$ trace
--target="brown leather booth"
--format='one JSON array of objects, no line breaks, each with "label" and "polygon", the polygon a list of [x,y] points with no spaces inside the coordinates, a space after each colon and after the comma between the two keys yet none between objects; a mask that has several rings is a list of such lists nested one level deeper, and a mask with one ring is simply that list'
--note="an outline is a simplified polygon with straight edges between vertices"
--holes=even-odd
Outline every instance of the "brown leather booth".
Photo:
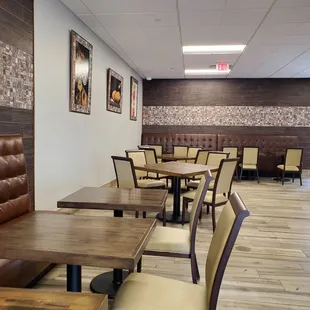
[{"label": "brown leather booth", "polygon": [[[0,136],[0,225],[6,225],[6,223],[24,214],[32,211],[31,209],[30,198],[28,190],[28,181],[26,171],[25,157],[23,153],[23,147],[22,138],[20,135]],[[0,258],[0,286],[21,287],[25,287],[50,265],[46,263],[29,262],[20,260],[9,260]]]},{"label": "brown leather booth", "polygon": [[286,148],[294,147],[298,147],[298,136],[256,135],[223,134],[183,134],[161,133],[142,133],[142,144],[159,144],[163,145],[163,153],[172,153],[172,145],[179,145],[198,146],[208,150],[216,150],[221,151],[224,146],[238,146],[240,156],[242,156],[242,150],[244,146],[259,146],[259,158],[258,167],[261,175],[276,175],[276,169],[277,165],[283,163]]}]

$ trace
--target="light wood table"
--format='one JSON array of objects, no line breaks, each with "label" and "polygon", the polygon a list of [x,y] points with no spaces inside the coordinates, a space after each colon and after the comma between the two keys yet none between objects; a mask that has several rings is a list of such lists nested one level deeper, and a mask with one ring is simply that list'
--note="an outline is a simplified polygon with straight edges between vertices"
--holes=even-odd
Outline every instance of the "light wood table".
[{"label": "light wood table", "polygon": [[18,260],[41,261],[67,265],[67,291],[81,292],[81,265],[111,268],[117,268],[118,274],[122,274],[122,269],[133,271],[141,257],[155,227],[156,221],[148,219],[82,216],[49,211],[36,211],[17,218],[0,226],[0,258]]},{"label": "light wood table", "polygon": [[169,161],[186,160],[195,160],[196,158],[196,156],[178,156],[174,154],[163,154],[160,156],[157,157],[161,159],[164,161]]},{"label": "light wood table", "polygon": [[13,310],[27,310],[31,309],[46,310],[66,309],[77,310],[108,310],[108,299],[106,295],[78,293],[56,292],[46,292],[37,290],[6,288],[0,288],[0,309]]},{"label": "light wood table", "polygon": [[[114,210],[114,217],[123,217],[123,211],[136,211],[157,212],[161,212],[165,210],[165,203],[167,198],[168,192],[167,190],[154,189],[128,189],[97,187],[85,187],[57,202],[57,206],[60,208],[87,209]],[[129,272],[115,269],[113,271],[100,274],[91,281],[90,286],[91,291],[97,293],[107,293],[111,298],[115,295],[118,288],[127,276]]]},{"label": "light wood table", "polygon": [[[206,171],[215,172],[218,170],[218,167],[207,165],[201,165],[188,163],[174,162],[169,162],[167,163],[161,163],[153,164],[142,166],[135,166],[135,169],[151,172],[163,174],[170,176],[172,176],[173,192],[174,199],[172,212],[166,212],[166,221],[181,224],[182,220],[180,212],[181,188],[181,178],[187,178],[205,173]],[[188,212],[185,216],[185,222],[189,223],[189,215]],[[163,220],[162,214],[158,214],[157,217],[158,219]]]}]

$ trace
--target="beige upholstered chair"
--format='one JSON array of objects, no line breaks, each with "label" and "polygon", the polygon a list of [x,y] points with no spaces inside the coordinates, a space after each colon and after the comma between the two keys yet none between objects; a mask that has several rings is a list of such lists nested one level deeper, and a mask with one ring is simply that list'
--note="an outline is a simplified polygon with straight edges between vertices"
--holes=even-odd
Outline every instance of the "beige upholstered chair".
[{"label": "beige upholstered chair", "polygon": [[189,147],[188,150],[187,156],[190,157],[195,157],[195,159],[187,159],[187,161],[185,162],[190,163],[195,163],[199,149],[200,150],[202,149],[199,147]]},{"label": "beige upholstered chair", "polygon": [[[116,156],[112,156],[116,177],[117,187],[126,189],[139,188],[165,188],[165,184],[162,180],[157,180],[137,179],[135,172],[134,165],[132,158],[120,157]],[[140,214],[136,211],[136,218]],[[146,217],[146,212],[143,212],[143,216]]]},{"label": "beige upholstered chair", "polygon": [[[282,184],[283,186],[284,182],[285,173],[292,173],[293,175],[293,181],[294,183],[295,173],[299,174],[300,180],[300,186],[302,186],[302,161],[303,149],[301,148],[288,148],[286,151],[285,160],[284,164],[280,165],[277,166],[278,177],[279,176],[279,172],[281,172]],[[279,180],[279,178],[276,179]]]},{"label": "beige upholstered chair", "polygon": [[156,155],[158,162],[159,164],[162,161],[160,157],[162,156],[163,152],[163,145],[157,144],[152,144],[148,146],[154,149],[155,149]]},{"label": "beige upholstered chair", "polygon": [[238,194],[234,193],[224,207],[219,218],[218,224],[211,241],[206,262],[206,285],[205,287],[171,279],[140,273],[132,273],[124,282],[116,295],[112,309],[115,310],[145,310],[149,309],[170,310],[216,310],[221,284],[228,261],[242,224],[245,218],[249,216],[249,212]]},{"label": "beige upholstered chair", "polygon": [[240,177],[239,181],[241,181],[244,169],[245,170],[252,171],[255,173],[256,171],[257,182],[259,183],[258,163],[259,149],[258,147],[244,147],[243,150],[242,163],[239,164],[239,165],[241,169],[240,173]]},{"label": "beige upholstered chair", "polygon": [[[145,166],[146,164],[146,156],[144,150],[126,150],[125,153],[126,153],[126,157],[130,158],[133,160],[134,166]],[[140,179],[147,178],[147,172],[145,171],[140,170],[136,169],[135,172],[137,179]]]},{"label": "beige upholstered chair", "polygon": [[[207,205],[207,214],[208,212],[208,207],[212,207],[212,220],[213,232],[216,227],[215,208],[222,205],[226,204],[226,203],[230,196],[233,176],[237,165],[237,159],[222,159],[215,179],[213,191],[208,191],[206,195],[204,200],[204,204]],[[193,201],[194,197],[195,197],[196,191],[191,191],[184,194],[183,197],[182,223],[184,225],[184,217],[185,211],[188,207],[188,203]]]},{"label": "beige upholstered chair", "polygon": [[[188,146],[182,145],[174,145],[173,148],[173,154],[176,156],[181,156],[179,157],[184,156],[186,157],[188,153]],[[186,162],[186,160],[176,160],[179,162]]]},{"label": "beige upholstered chair", "polygon": [[[214,166],[215,167],[219,167],[220,163],[222,159],[227,159],[229,155],[229,153],[220,152],[210,151],[208,154],[206,165]],[[194,180],[188,183],[187,185],[187,189],[193,188],[194,189],[198,187],[199,183],[199,176],[195,178],[198,178],[198,180]],[[210,183],[209,190],[213,190],[214,186],[214,181]],[[212,173],[214,180],[216,177],[217,172]]]},{"label": "beige upholstered chair", "polygon": [[[214,179],[208,171],[202,178],[193,200],[192,212],[190,217],[189,230],[187,230],[169,227],[156,227],[144,253],[145,255],[162,256],[185,258],[189,258],[191,261],[192,281],[196,284],[200,277],[198,267],[195,251],[195,245],[197,225],[204,198],[206,194],[209,183]],[[141,272],[140,262],[137,270]]]},{"label": "beige upholstered chair", "polygon": [[[227,158],[238,158],[238,147],[223,147],[223,150],[222,151],[226,153],[229,153],[229,157]],[[236,177],[237,182],[239,178],[238,175],[238,169],[236,168],[235,172],[236,176]]]}]

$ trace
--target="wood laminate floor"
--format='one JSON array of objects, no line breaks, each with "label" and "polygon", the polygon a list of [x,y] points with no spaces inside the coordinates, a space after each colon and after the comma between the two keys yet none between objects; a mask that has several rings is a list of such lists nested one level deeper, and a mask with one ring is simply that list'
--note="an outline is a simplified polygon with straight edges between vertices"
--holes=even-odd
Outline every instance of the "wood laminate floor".
[{"label": "wood laminate floor", "polygon": [[[245,222],[238,238],[226,271],[219,298],[218,310],[228,310],[232,309],[245,310],[286,310],[290,309],[299,310],[310,309],[310,179],[304,179],[304,186],[300,187],[298,180],[293,184],[282,185],[270,179],[262,179],[260,184],[254,181],[245,181],[233,184],[233,191],[239,193],[250,211],[251,215]],[[191,282],[190,260],[145,256],[143,260],[143,272],[181,280]],[[209,244],[212,236],[212,229],[211,218],[205,214],[204,208],[204,216],[199,225],[197,236],[197,251],[198,261],[202,278],[199,285],[204,285],[204,266]],[[64,291],[66,287],[66,271],[65,266],[58,266],[40,281],[36,288],[43,289]],[[89,291],[89,281],[104,270],[100,268],[83,267],[83,291]],[[112,216],[112,212],[106,211],[78,211],[77,214],[86,215]],[[172,202],[172,196],[169,195],[168,204],[170,210]],[[217,208],[217,217],[222,209]],[[148,213],[148,217],[155,216]],[[188,230],[188,225],[183,227]]]}]

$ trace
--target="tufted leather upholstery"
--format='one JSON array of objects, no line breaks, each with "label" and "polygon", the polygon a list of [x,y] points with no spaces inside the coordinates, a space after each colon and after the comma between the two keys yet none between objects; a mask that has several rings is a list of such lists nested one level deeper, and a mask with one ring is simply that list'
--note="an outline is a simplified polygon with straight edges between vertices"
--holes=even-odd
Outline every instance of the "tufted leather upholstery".
[{"label": "tufted leather upholstery", "polygon": [[185,145],[195,147],[201,147],[208,150],[217,150],[217,134],[173,134],[167,133],[169,134],[163,133],[143,133],[142,138],[142,144],[146,144],[148,145],[155,144],[159,144],[163,145],[163,153],[173,153],[173,145]]},{"label": "tufted leather upholstery", "polygon": [[[30,197],[28,191],[28,184],[25,159],[23,152],[23,146],[22,137],[19,135],[0,135],[0,225],[5,225],[5,223],[19,216],[31,211]],[[36,276],[46,268],[50,264],[44,263],[39,263],[20,260],[14,260],[0,259],[0,286],[21,287],[25,287]]]}]

